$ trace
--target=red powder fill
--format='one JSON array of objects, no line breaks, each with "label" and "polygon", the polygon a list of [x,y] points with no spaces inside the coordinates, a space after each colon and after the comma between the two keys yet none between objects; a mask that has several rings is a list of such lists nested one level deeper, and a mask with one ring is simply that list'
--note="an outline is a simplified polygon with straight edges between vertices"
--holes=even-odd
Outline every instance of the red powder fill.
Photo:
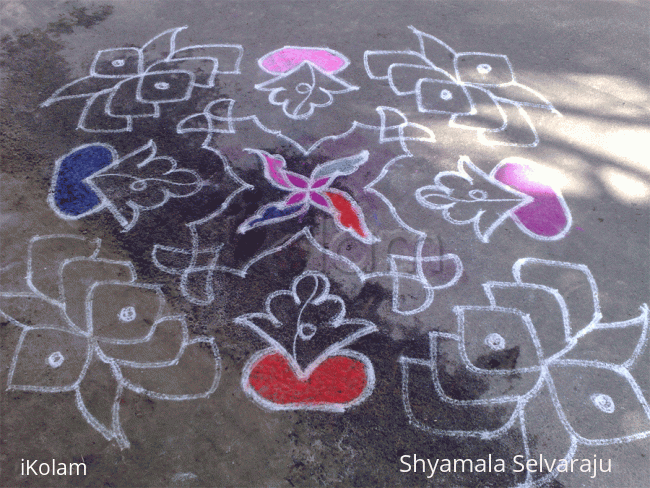
[{"label": "red powder fill", "polygon": [[329,357],[318,366],[306,380],[302,381],[296,377],[287,360],[282,354],[277,353],[265,356],[256,363],[251,371],[249,382],[253,389],[262,397],[276,404],[299,404],[312,405],[349,403],[361,395],[366,385],[367,379],[365,371],[365,365],[361,362],[346,356],[339,356]]},{"label": "red powder fill", "polygon": [[335,193],[329,192],[325,192],[338,212],[339,212],[338,219],[339,221],[344,227],[353,229],[356,233],[365,238],[366,234],[363,229],[359,218],[356,211],[350,202],[343,197]]}]

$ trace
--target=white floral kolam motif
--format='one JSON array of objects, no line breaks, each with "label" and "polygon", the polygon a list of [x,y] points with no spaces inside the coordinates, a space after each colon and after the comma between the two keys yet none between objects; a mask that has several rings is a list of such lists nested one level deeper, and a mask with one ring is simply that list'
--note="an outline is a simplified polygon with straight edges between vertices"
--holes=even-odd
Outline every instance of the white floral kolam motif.
[{"label": "white floral kolam motif", "polygon": [[[226,172],[242,186],[224,202],[220,209],[208,216],[188,224],[193,247],[187,248],[165,245],[155,245],[153,253],[154,264],[163,271],[181,276],[181,291],[184,297],[195,305],[207,305],[215,299],[211,282],[216,272],[230,273],[245,278],[249,269],[259,260],[281,251],[303,237],[320,253],[341,263],[343,267],[349,268],[363,281],[375,278],[387,278],[393,282],[392,310],[401,315],[414,315],[426,310],[433,301],[436,290],[454,286],[462,275],[462,262],[457,255],[449,253],[439,256],[428,256],[423,252],[427,233],[410,228],[398,215],[391,201],[372,187],[381,180],[394,162],[412,155],[408,149],[408,141],[422,141],[433,143],[436,139],[431,130],[421,125],[409,122],[405,115],[395,108],[381,106],[376,109],[379,118],[378,125],[371,125],[355,122],[347,132],[322,138],[307,148],[281,133],[270,129],[263,125],[255,115],[235,117],[236,100],[226,98],[213,101],[200,113],[190,115],[178,123],[177,132],[181,134],[191,133],[206,134],[201,147],[222,154],[215,143],[218,134],[236,134],[240,126],[252,125],[278,139],[281,144],[288,144],[307,158],[323,145],[344,140],[356,131],[365,132],[376,136],[378,144],[397,144],[403,153],[386,162],[375,179],[369,182],[363,190],[381,199],[400,228],[412,234],[417,241],[416,252],[412,255],[393,254],[388,257],[390,271],[366,273],[349,259],[323,246],[314,236],[310,228],[306,227],[286,239],[282,244],[259,253],[243,266],[239,267],[220,265],[219,256],[224,243],[206,245],[198,238],[201,227],[220,217],[231,202],[239,194],[254,187],[238,177],[228,158],[222,157],[226,165]],[[420,304],[409,309],[405,309],[399,305],[400,285],[406,281],[422,287],[426,295]],[[437,285],[430,283],[424,271],[426,267],[444,261],[454,268],[454,275],[443,284]],[[276,161],[278,171],[284,171],[284,159],[255,148],[247,148],[248,152],[259,155],[259,161],[271,159]],[[205,285],[200,297],[189,289],[190,279],[200,273],[205,274]],[[159,257],[163,254],[174,255],[191,263],[185,268],[168,265]],[[258,215],[250,218],[237,231],[243,233],[249,230],[251,221],[259,220],[271,206],[267,205],[258,210]],[[297,217],[300,212],[275,218],[272,222],[283,222]],[[366,151],[360,151],[355,159],[350,153],[347,159],[364,163]],[[290,199],[298,193],[297,188],[286,187],[282,190],[291,192]],[[376,240],[369,234],[363,242],[371,244]],[[286,202],[275,207],[284,211],[288,206]],[[415,268],[415,272],[407,273],[402,270],[411,267]],[[271,173],[264,169],[267,180],[272,180]],[[311,183],[319,171],[316,167]],[[336,174],[348,175],[347,170]]]},{"label": "white floral kolam motif", "polygon": [[[73,81],[56,90],[41,106],[46,107],[60,101],[83,98],[88,99],[78,119],[77,128],[88,132],[103,133],[133,132],[135,120],[139,118],[159,118],[162,105],[188,101],[195,89],[214,88],[217,74],[239,74],[241,60],[243,56],[243,46],[234,44],[206,44],[178,47],[177,37],[187,26],[165,30],[147,42],[140,48],[110,48],[99,51],[92,62],[89,75]],[[134,91],[136,96],[130,101],[132,108],[125,111],[118,105],[123,96],[131,97]],[[166,56],[156,54],[156,45],[167,42]],[[182,70],[184,63],[192,64],[192,69]],[[197,63],[202,67],[197,70]]]},{"label": "white floral kolam motif", "polygon": [[[458,333],[429,332],[430,357],[426,359],[401,356],[403,404],[411,425],[432,435],[461,438],[498,439],[518,429],[523,439],[522,462],[542,456],[560,461],[548,473],[535,476],[528,470],[522,487],[541,487],[567,469],[579,447],[600,446],[633,442],[650,437],[650,409],[647,398],[632,374],[633,368],[648,345],[650,310],[646,304],[641,305],[639,317],[619,322],[602,322],[597,284],[586,265],[523,257],[513,265],[514,282],[486,282],[483,286],[490,306],[458,306],[454,309],[458,322]],[[450,419],[437,418],[435,409],[427,411],[427,421],[421,421],[423,405],[411,403],[414,395],[421,399],[421,392],[412,390],[415,377],[432,389],[425,395],[432,395],[459,418],[471,419],[484,417],[491,428],[445,428]],[[439,372],[448,363],[474,378],[485,381],[490,386],[478,400],[457,399],[446,390]],[[582,305],[591,305],[592,317],[572,319],[565,299],[558,289],[544,283],[555,280],[547,277],[569,271],[581,277]],[[615,341],[617,333],[634,333],[637,339],[626,355],[601,349],[598,345]],[[496,357],[511,348],[517,348],[518,354],[516,367],[500,367]],[[563,452],[548,457],[539,443],[542,437],[546,443],[568,439]],[[621,427],[622,422],[614,416],[625,410],[639,419],[634,431]],[[609,357],[598,360],[581,358],[585,351],[598,350]],[[554,311],[543,309],[531,314],[530,304],[554,303]],[[485,352],[491,353],[497,366],[485,365]],[[522,300],[525,296],[538,298],[528,303]],[[507,412],[505,422],[498,421],[503,413]],[[485,330],[498,329],[486,335]],[[518,322],[520,330],[512,329]]]},{"label": "white floral kolam motif", "polygon": [[[9,367],[8,390],[44,393],[75,392],[75,405],[86,422],[108,440],[114,440],[122,450],[131,445],[120,423],[120,402],[124,389],[159,400],[180,401],[207,398],[216,390],[220,378],[221,363],[218,349],[213,338],[190,336],[184,316],[162,315],[164,300],[159,285],[138,284],[133,263],[99,258],[101,239],[89,240],[75,235],[49,235],[32,237],[27,252],[27,282],[30,292],[0,292],[0,315],[22,331]],[[97,380],[102,377],[106,387],[113,389],[97,392]],[[92,404],[85,400],[87,393],[91,393],[94,400]],[[140,301],[135,306],[127,303],[135,297]],[[86,382],[86,375],[92,368],[92,380]],[[35,319],[39,325],[25,325]],[[103,395],[103,402],[98,402],[97,395]],[[157,340],[162,333],[164,343]]]},{"label": "white floral kolam motif", "polygon": [[[544,96],[516,80],[513,67],[507,56],[480,52],[457,52],[439,38],[410,26],[411,30],[418,40],[419,50],[369,50],[364,53],[364,66],[370,79],[387,81],[392,92],[401,97],[414,97],[419,112],[449,116],[449,127],[476,131],[480,142],[488,146],[501,145],[519,147],[536,147],[540,141],[538,133],[526,109],[530,107],[547,110],[557,115],[562,116]],[[512,125],[513,119],[519,125],[527,128],[528,136],[511,141],[498,137]],[[497,116],[501,122],[489,124],[481,119],[488,113]],[[415,71],[422,75],[417,82],[412,82]]]}]

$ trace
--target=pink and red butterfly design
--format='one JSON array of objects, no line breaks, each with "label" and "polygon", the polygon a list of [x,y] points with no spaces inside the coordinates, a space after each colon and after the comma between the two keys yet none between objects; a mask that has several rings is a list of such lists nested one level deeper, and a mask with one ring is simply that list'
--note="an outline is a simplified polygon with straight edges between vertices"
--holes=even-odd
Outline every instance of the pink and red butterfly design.
[{"label": "pink and red butterfly design", "polygon": [[364,150],[354,155],[333,160],[316,166],[309,178],[287,169],[285,160],[282,156],[255,149],[247,149],[247,151],[258,155],[262,162],[265,177],[272,186],[290,193],[285,199],[262,206],[257,212],[245,220],[238,228],[238,233],[244,233],[252,229],[273,224],[298,217],[305,214],[312,207],[322,210],[332,216],[338,228],[350,234],[361,241],[369,244],[377,241],[366,225],[362,210],[352,197],[346,192],[330,187],[337,177],[352,174],[368,160],[369,152]]}]

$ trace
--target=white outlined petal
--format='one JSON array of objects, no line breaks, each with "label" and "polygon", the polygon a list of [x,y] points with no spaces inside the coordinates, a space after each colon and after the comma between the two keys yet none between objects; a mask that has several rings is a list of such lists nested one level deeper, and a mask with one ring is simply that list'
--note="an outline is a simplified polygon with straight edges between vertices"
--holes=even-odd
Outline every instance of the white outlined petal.
[{"label": "white outlined petal", "polygon": [[65,300],[64,310],[72,325],[88,334],[92,333],[92,323],[89,314],[89,293],[92,287],[101,282],[128,283],[135,280],[135,272],[133,266],[130,262],[110,261],[112,260],[79,258],[66,261],[60,271],[62,287],[62,294]]},{"label": "white outlined petal", "polygon": [[374,80],[390,80],[389,71],[392,65],[399,64],[411,66],[415,67],[420,66],[428,68],[434,68],[428,60],[419,53],[412,51],[396,51],[386,50],[382,51],[370,50],[364,52],[364,65],[367,75]]},{"label": "white outlined petal", "polygon": [[137,99],[137,95],[141,82],[141,77],[133,77],[120,82],[115,87],[110,93],[106,101],[105,112],[109,117],[131,117],[135,118],[144,117],[158,117],[160,112],[159,107],[155,104]]},{"label": "white outlined petal", "polygon": [[519,461],[525,465],[529,459],[536,460],[530,465],[536,469],[536,473],[527,472],[527,481],[531,487],[542,486],[559,474],[558,467],[562,467],[563,461],[570,463],[576,452],[578,445],[577,438],[568,432],[559,417],[548,388],[542,388],[537,395],[528,402],[525,409],[520,412],[520,421],[522,428],[522,434],[524,438],[525,457]]},{"label": "white outlined petal", "polygon": [[119,83],[120,79],[107,78],[94,76],[89,76],[77,79],[65,85],[56,91],[46,100],[42,102],[41,107],[47,107],[59,101],[64,100],[89,97],[102,92],[108,92],[112,91],[117,83]]},{"label": "white outlined petal", "polygon": [[432,144],[436,141],[434,133],[428,128],[422,125],[410,122],[403,113],[393,107],[380,106],[375,109],[380,117],[380,143],[395,141],[399,141],[403,144],[407,141],[415,141],[426,142]]},{"label": "white outlined petal", "polygon": [[408,28],[415,34],[419,41],[420,53],[425,58],[433,65],[451,75],[454,71],[453,66],[453,62],[456,56],[456,52],[451,47],[435,36],[423,32],[412,26]]},{"label": "white outlined petal", "polygon": [[92,345],[88,339],[81,335],[58,329],[44,327],[24,328],[17,345],[8,374],[8,389],[15,390],[56,393],[74,390],[84,376],[92,356]]},{"label": "white outlined petal", "polygon": [[544,357],[549,358],[566,347],[570,338],[570,318],[566,303],[561,294],[555,290],[543,286],[502,282],[488,282],[483,285],[486,295],[492,304],[501,307],[513,309],[527,316],[533,326],[540,345],[540,353]]},{"label": "white outlined petal", "polygon": [[156,322],[160,318],[165,301],[160,285],[152,285],[142,284],[99,281],[91,285],[86,296],[86,308],[87,320],[91,324],[94,337],[102,341],[117,344],[141,343],[151,334]]},{"label": "white outlined petal", "polygon": [[462,53],[457,53],[454,59],[454,63],[456,78],[462,83],[489,87],[494,86],[504,86],[515,82],[515,77],[512,66],[507,56],[498,54],[494,54],[474,52],[466,52]]},{"label": "white outlined petal", "polygon": [[485,373],[489,372],[493,375],[533,372],[539,373],[542,352],[534,325],[528,316],[519,310],[496,307],[461,306],[453,308],[458,320],[458,332],[461,338],[459,345],[462,357],[472,371]]},{"label": "white outlined petal", "polygon": [[63,268],[71,259],[80,257],[87,258],[95,257],[99,250],[101,243],[100,239],[91,240],[78,236],[61,234],[59,235],[37,236],[30,239],[27,250],[27,284],[33,292],[44,298],[49,299],[61,304],[64,299],[64,292],[62,286],[62,274]]},{"label": "white outlined petal", "polygon": [[126,47],[124,48],[116,48],[106,49],[98,51],[91,65],[90,70],[91,76],[95,77],[111,79],[122,79],[126,77],[136,76],[141,72],[142,60],[142,53],[140,49],[132,47]]},{"label": "white outlined petal", "polygon": [[455,81],[422,78],[417,81],[414,91],[419,112],[426,113],[449,115],[471,115],[476,113],[476,108],[467,88],[463,85],[459,84]]},{"label": "white outlined petal", "polygon": [[160,367],[171,366],[178,362],[189,342],[189,335],[184,317],[177,316],[175,317],[163,317],[155,322],[148,335],[137,342],[125,343],[106,342],[100,339],[98,344],[104,355],[115,361],[118,365],[134,367]]},{"label": "white outlined petal", "polygon": [[102,362],[95,356],[90,364],[86,375],[75,390],[75,400],[77,408],[88,423],[108,440],[115,439],[121,449],[131,447],[121,427],[119,416],[119,404],[122,394],[122,386],[115,375],[115,370],[113,365]]},{"label": "white outlined petal", "polygon": [[584,265],[534,258],[521,258],[513,266],[513,275],[517,283],[526,284],[534,284],[544,286],[559,293],[567,304],[566,311],[569,317],[570,329],[567,330],[567,336],[575,337],[595,324],[602,318],[599,301],[597,284],[590,270]]},{"label": "white outlined petal", "polygon": [[401,357],[400,361],[402,370],[402,399],[406,414],[411,425],[430,434],[461,438],[471,438],[492,439],[502,436],[517,424],[518,418],[517,402],[497,403],[464,402],[454,400],[443,393],[440,386],[435,368],[430,361]]},{"label": "white outlined petal", "polygon": [[175,50],[168,58],[169,61],[180,61],[182,67],[185,62],[191,62],[198,61],[202,63],[208,62],[212,64],[212,70],[209,71],[205,79],[200,79],[196,86],[208,88],[214,86],[216,74],[240,74],[240,65],[244,50],[241,45],[227,44],[208,44],[206,45],[195,45],[189,46]]},{"label": "white outlined petal", "polygon": [[562,355],[562,359],[575,359],[591,361],[599,361],[631,368],[647,345],[649,333],[649,312],[647,306],[642,306],[640,316],[626,321],[609,323],[599,323],[575,340],[571,341],[570,348]]},{"label": "white outlined petal", "polygon": [[583,444],[592,445],[607,445],[650,437],[650,405],[628,370],[623,367],[595,361],[561,360],[553,363],[546,378],[553,397],[553,401],[567,430]]},{"label": "white outlined petal", "polygon": [[217,388],[221,372],[221,363],[218,349],[213,339],[197,338],[189,341],[183,355],[170,365],[155,367],[150,367],[146,365],[121,367],[124,387],[138,393],[162,400],[181,401],[209,397]]},{"label": "white outlined petal", "polygon": [[104,91],[96,94],[90,97],[83,109],[77,124],[77,128],[87,132],[104,133],[102,132],[112,133],[131,132],[133,125],[133,117],[129,116],[110,116],[108,113],[108,106],[112,91]]},{"label": "white outlined petal", "polygon": [[456,83],[447,73],[434,67],[428,65],[405,63],[392,63],[388,69],[388,77],[389,83],[394,93],[399,96],[416,95],[419,89],[420,80],[425,79],[431,82],[439,81]]},{"label": "white outlined petal", "polygon": [[67,330],[69,326],[63,315],[61,307],[49,300],[33,294],[15,293],[7,292],[9,293],[0,293],[0,316],[3,316],[13,324],[22,327],[28,326],[37,327],[49,327],[63,330]]},{"label": "white outlined petal", "polygon": [[142,56],[141,60],[140,71],[142,73],[153,63],[171,56],[176,52],[176,38],[179,33],[187,28],[189,26],[181,26],[183,27],[172,28],[158,34],[144,44],[141,49]]}]

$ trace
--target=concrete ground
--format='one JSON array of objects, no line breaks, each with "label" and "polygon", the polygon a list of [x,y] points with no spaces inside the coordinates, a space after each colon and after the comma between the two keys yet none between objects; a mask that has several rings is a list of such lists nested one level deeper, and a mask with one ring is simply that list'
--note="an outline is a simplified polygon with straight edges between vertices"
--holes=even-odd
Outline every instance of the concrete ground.
[{"label": "concrete ground", "polygon": [[2,39],[0,302],[1,337],[0,486],[235,486],[644,487],[650,475],[650,360],[648,342],[650,247],[649,8],[643,1],[279,1],[120,1],[1,0]]}]

